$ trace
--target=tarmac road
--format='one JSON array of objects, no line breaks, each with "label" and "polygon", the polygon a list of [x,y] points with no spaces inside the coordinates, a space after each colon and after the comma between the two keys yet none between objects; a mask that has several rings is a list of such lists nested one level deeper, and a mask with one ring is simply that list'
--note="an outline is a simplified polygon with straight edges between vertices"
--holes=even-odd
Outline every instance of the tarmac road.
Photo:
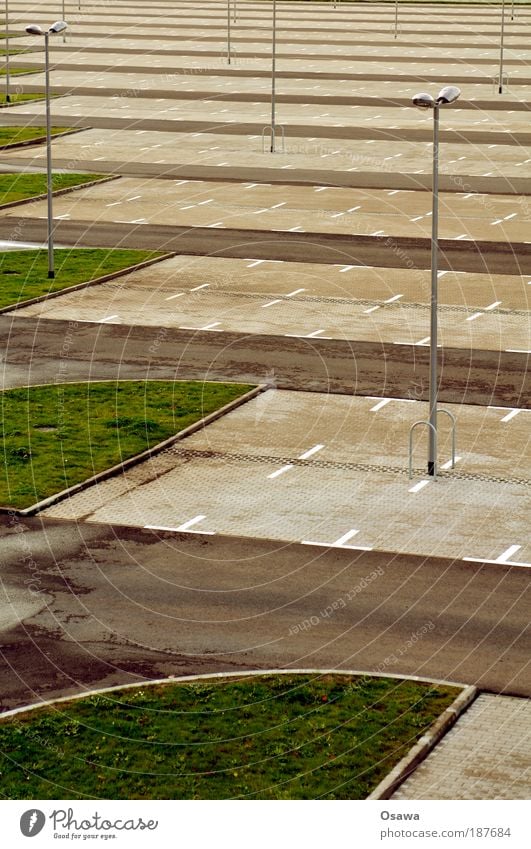
[{"label": "tarmac road", "polygon": [[[526,570],[499,564],[492,566],[369,552],[339,551],[233,538],[207,538],[192,534],[169,534],[129,528],[24,519],[17,523],[5,515],[1,521],[3,594],[19,624],[7,623],[0,632],[2,709],[91,688],[171,675],[258,668],[341,668],[435,677],[474,684],[491,691],[530,697],[531,683],[526,670],[529,660],[529,588]],[[25,586],[39,602],[31,609],[18,605]]]}]

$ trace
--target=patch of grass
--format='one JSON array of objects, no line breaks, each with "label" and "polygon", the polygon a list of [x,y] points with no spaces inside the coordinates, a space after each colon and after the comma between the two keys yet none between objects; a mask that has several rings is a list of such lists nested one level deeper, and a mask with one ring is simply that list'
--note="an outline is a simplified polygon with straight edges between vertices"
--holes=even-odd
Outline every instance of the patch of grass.
[{"label": "patch of grass", "polygon": [[[18,76],[30,73],[36,73],[42,70],[34,66],[30,67],[22,66],[14,66],[10,65],[10,76]],[[6,75],[6,70],[5,66],[0,69],[0,77]],[[10,51],[9,55],[14,55],[15,51]],[[5,50],[3,55],[6,55]]]},{"label": "patch of grass", "polygon": [[161,252],[142,250],[116,249],[58,249],[54,250],[55,270],[55,279],[48,280],[48,258],[46,250],[22,250],[5,251],[0,257],[0,307],[12,306],[30,299],[61,290],[79,283],[86,282],[161,255]]},{"label": "patch of grass", "polygon": [[[46,173],[0,173],[0,205],[14,201],[45,194],[47,190],[47,178]],[[56,173],[51,176],[54,191],[75,186],[80,186],[88,182],[104,179],[106,175],[73,173]]]},{"label": "patch of grass", "polygon": [[3,798],[12,799],[142,799],[223,799],[240,797],[258,799],[364,799],[458,694],[455,689],[392,679],[302,676],[288,676],[162,685],[92,697],[0,723],[0,743]]},{"label": "patch of grass", "polygon": [[[29,126],[27,127],[15,126],[0,127],[0,149],[9,145],[31,141],[46,137],[46,127],[37,127]],[[52,130],[52,137],[66,132],[69,128],[53,127]]]},{"label": "patch of grass", "polygon": [[2,443],[3,468],[0,472],[0,505],[23,508],[81,481],[151,447],[251,389],[247,384],[157,381],[112,382],[98,383],[61,384],[6,390],[0,394],[0,409],[3,428]]},{"label": "patch of grass", "polygon": [[[45,96],[44,94],[34,93],[10,93],[10,103],[15,103],[36,101],[40,101],[44,100]],[[0,105],[8,103],[5,93],[0,93]]]}]

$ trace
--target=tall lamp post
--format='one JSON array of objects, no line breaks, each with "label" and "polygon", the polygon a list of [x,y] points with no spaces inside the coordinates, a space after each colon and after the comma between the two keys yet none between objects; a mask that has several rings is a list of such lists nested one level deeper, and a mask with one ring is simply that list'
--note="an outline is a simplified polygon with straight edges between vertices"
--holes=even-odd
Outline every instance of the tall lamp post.
[{"label": "tall lamp post", "polygon": [[55,276],[53,241],[53,217],[52,194],[52,172],[51,139],[50,96],[49,65],[49,36],[65,31],[68,24],[64,21],[57,21],[47,31],[42,29],[39,25],[28,25],[25,30],[28,34],[44,36],[45,52],[45,93],[46,127],[47,165],[47,202],[48,222],[47,233],[48,255],[48,278],[52,280]]},{"label": "tall lamp post", "polygon": [[227,0],[227,61],[229,65],[231,62],[231,0]]},{"label": "tall lamp post", "polygon": [[398,35],[398,0],[395,0],[395,6],[394,27],[394,38],[397,39]]},{"label": "tall lamp post", "polygon": [[453,415],[445,410],[438,409],[437,335],[438,331],[438,247],[439,169],[439,112],[441,107],[454,103],[460,96],[460,89],[454,86],[444,87],[435,100],[429,93],[420,93],[413,97],[413,104],[423,110],[432,109],[434,121],[433,126],[433,163],[431,264],[430,346],[429,387],[429,420],[415,423],[410,432],[410,476],[412,465],[412,435],[415,427],[422,424],[429,428],[429,441],[427,471],[429,476],[437,478],[437,413],[443,412],[451,418],[453,443],[452,458],[452,468],[455,462],[455,421]]},{"label": "tall lamp post", "polygon": [[10,64],[9,41],[9,5],[8,0],[5,0],[5,30],[6,52],[6,102],[11,103],[10,90]]},{"label": "tall lamp post", "polygon": [[499,75],[498,86],[499,94],[503,94],[503,74],[504,52],[504,40],[505,18],[505,0],[502,0],[501,22],[500,33],[500,52]]}]

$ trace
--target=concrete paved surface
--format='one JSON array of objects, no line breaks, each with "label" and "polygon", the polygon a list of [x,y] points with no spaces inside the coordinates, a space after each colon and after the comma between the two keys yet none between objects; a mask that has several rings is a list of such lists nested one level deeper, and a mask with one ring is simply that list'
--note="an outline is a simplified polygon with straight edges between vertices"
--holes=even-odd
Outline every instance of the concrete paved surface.
[{"label": "concrete paved surface", "polygon": [[177,674],[270,667],[366,669],[466,681],[494,691],[530,696],[528,663],[529,581],[525,570],[504,565],[496,567],[376,553],[318,549],[267,542],[216,538],[187,534],[171,535],[138,529],[33,520],[14,523],[5,516],[1,523],[2,593],[17,615],[21,587],[29,590],[47,605],[33,616],[21,611],[19,624],[1,632],[0,705],[4,709],[90,688]]},{"label": "concrete paved surface", "polygon": [[426,440],[419,436],[413,464],[418,471],[410,482],[406,476],[409,426],[427,416],[427,404],[410,399],[396,400],[270,391],[208,427],[132,469],[44,510],[47,517],[180,530],[189,526],[197,533],[223,534],[372,549],[431,556],[443,550],[451,558],[485,558],[495,564],[507,560],[531,568],[531,550],[527,541],[527,516],[530,505],[531,453],[529,443],[529,411],[448,406],[457,419],[458,455],[456,470],[450,472],[450,444],[447,430],[441,421],[440,445],[441,479],[431,483],[425,474]]},{"label": "concrete paved surface", "polygon": [[396,801],[419,799],[450,799],[454,800],[487,799],[497,800],[506,799],[529,800],[531,792],[531,704],[529,700],[481,694],[437,747],[392,797]]},{"label": "concrete paved surface", "polygon": [[[100,323],[168,327],[216,332],[229,331],[256,334],[380,341],[414,345],[429,345],[429,273],[372,268],[345,266],[325,266],[255,260],[246,261],[182,256],[111,282],[82,290],[17,310],[17,315]],[[524,349],[529,341],[528,280],[524,277],[472,275],[441,272],[440,345],[468,349]]]}]

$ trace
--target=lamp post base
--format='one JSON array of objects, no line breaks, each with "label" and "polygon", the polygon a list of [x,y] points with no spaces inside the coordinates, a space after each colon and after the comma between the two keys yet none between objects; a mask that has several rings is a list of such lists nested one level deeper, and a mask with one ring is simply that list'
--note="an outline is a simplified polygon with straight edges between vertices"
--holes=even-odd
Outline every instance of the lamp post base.
[{"label": "lamp post base", "polygon": [[48,271],[48,279],[54,279],[55,277],[55,272],[53,271]]},{"label": "lamp post base", "polygon": [[430,476],[434,476],[435,474],[435,462],[429,460],[428,465],[428,475]]}]

